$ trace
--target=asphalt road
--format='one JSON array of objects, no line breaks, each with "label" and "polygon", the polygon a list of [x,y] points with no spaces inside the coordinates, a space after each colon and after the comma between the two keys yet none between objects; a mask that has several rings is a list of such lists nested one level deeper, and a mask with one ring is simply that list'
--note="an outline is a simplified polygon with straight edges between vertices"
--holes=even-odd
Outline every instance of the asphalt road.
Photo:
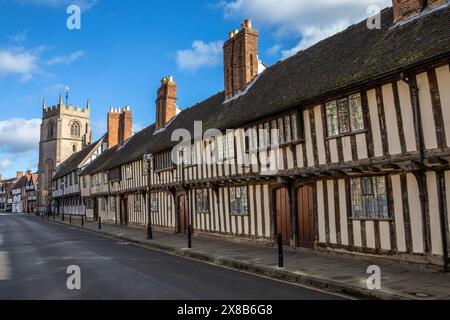
[{"label": "asphalt road", "polygon": [[[218,299],[233,300],[276,300],[280,299],[297,300],[318,300],[341,299],[341,297],[307,288],[256,276],[199,262],[100,236],[65,226],[57,225],[24,215],[0,215],[0,299],[37,299],[76,300],[80,299],[149,300],[214,300]],[[81,270],[81,290],[68,290],[66,283],[69,276],[66,272],[68,267],[74,265],[79,266]]]}]

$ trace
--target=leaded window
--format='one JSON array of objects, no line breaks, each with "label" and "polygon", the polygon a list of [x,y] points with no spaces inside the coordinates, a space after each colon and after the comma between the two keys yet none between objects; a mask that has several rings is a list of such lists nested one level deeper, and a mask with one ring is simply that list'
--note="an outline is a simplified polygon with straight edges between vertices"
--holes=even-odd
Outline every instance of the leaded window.
[{"label": "leaded window", "polygon": [[352,209],[353,218],[362,219],[388,219],[389,217],[386,190],[386,181],[385,177],[378,176],[376,177],[372,177],[356,178],[351,180],[351,187]]},{"label": "leaded window", "polygon": [[132,166],[130,165],[126,165],[125,168],[125,175],[127,180],[132,179],[133,177]]},{"label": "leaded window", "polygon": [[198,213],[209,213],[209,201],[208,190],[206,189],[200,189],[196,190],[196,209]]},{"label": "leaded window", "polygon": [[349,97],[350,112],[351,118],[351,127],[353,131],[359,130],[363,130],[364,128],[364,123],[362,111],[361,99],[361,95],[360,94],[356,94]]},{"label": "leaded window", "polygon": [[152,193],[151,196],[150,202],[151,206],[151,211],[154,212],[158,212],[158,195],[156,193]]},{"label": "leaded window", "polygon": [[338,120],[337,109],[337,105],[336,101],[332,101],[332,102],[327,103],[326,108],[327,123],[328,135],[331,136],[338,135],[339,133]]},{"label": "leaded window", "polygon": [[361,96],[359,93],[336,101],[328,102],[325,107],[326,108],[326,112],[328,135],[330,137],[357,131],[364,129],[364,123],[362,111]]},{"label": "leaded window", "polygon": [[73,122],[70,127],[70,130],[71,136],[78,137],[80,136],[80,126],[77,122]]},{"label": "leaded window", "polygon": [[248,192],[247,187],[243,186],[245,187],[236,187],[230,188],[230,211],[232,215],[245,215],[249,214],[248,201]]},{"label": "leaded window", "polygon": [[141,212],[141,197],[139,195],[135,195],[134,200],[134,211],[137,212]]},{"label": "leaded window", "polygon": [[350,132],[350,122],[349,109],[348,102],[347,98],[343,99],[338,100],[338,109],[339,129],[340,133],[342,134]]}]

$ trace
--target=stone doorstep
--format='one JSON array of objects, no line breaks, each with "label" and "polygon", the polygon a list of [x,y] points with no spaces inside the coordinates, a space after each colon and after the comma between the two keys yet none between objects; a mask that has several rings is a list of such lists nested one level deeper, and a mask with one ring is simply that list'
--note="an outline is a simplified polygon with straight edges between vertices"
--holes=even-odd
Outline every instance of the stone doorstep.
[{"label": "stone doorstep", "polygon": [[323,278],[319,276],[313,276],[305,274],[305,272],[294,272],[280,269],[276,266],[272,267],[257,265],[250,263],[198,252],[194,249],[182,248],[153,241],[143,240],[118,235],[101,230],[94,229],[71,224],[67,221],[49,220],[45,219],[45,221],[62,225],[74,227],[78,229],[123,241],[130,242],[150,248],[174,254],[196,260],[214,264],[232,269],[283,281],[294,283],[341,294],[356,298],[371,300],[399,300],[414,299],[413,296],[395,292],[373,291],[354,285],[344,283]]}]

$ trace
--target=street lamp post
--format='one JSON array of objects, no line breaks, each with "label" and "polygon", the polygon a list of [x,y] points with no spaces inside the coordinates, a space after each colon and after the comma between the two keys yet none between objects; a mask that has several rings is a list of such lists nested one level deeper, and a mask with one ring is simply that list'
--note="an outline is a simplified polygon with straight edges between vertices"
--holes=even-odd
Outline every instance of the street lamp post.
[{"label": "street lamp post", "polygon": [[[192,247],[192,235],[193,231],[192,226],[192,219],[190,206],[189,201],[189,192],[186,192],[186,198],[188,214],[188,226],[187,230],[188,236],[188,248],[191,249]],[[179,152],[180,157],[179,164],[181,160],[181,176],[183,189],[186,190],[186,184],[184,171],[185,169],[185,154],[183,149]]]},{"label": "street lamp post", "polygon": [[151,194],[150,190],[151,186],[151,174],[152,168],[153,156],[148,149],[146,153],[144,156],[144,160],[147,164],[147,179],[148,199],[147,204],[148,210],[148,214],[147,235],[147,239],[149,240],[153,240],[152,224],[151,209]]}]

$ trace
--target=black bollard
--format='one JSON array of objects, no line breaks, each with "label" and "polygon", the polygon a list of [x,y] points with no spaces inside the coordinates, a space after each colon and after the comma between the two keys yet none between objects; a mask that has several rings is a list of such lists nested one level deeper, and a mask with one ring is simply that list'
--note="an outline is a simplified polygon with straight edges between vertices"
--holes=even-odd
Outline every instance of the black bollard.
[{"label": "black bollard", "polygon": [[84,216],[81,216],[81,226],[84,227]]},{"label": "black bollard", "polygon": [[150,223],[148,223],[147,226],[147,240],[153,240],[153,236],[152,227]]},{"label": "black bollard", "polygon": [[64,223],[65,220],[65,216],[63,212],[62,214],[62,220]]},{"label": "black bollard", "polygon": [[283,240],[281,232],[279,235],[278,233],[278,264],[279,268],[284,268],[284,262],[283,245]]},{"label": "black bollard", "polygon": [[69,218],[69,223],[72,224],[72,216],[70,213]]},{"label": "black bollard", "polygon": [[101,230],[102,228],[101,216],[100,218],[99,216],[98,221],[98,229]]},{"label": "black bollard", "polygon": [[191,249],[192,247],[192,227],[190,224],[188,227],[188,248]]}]

